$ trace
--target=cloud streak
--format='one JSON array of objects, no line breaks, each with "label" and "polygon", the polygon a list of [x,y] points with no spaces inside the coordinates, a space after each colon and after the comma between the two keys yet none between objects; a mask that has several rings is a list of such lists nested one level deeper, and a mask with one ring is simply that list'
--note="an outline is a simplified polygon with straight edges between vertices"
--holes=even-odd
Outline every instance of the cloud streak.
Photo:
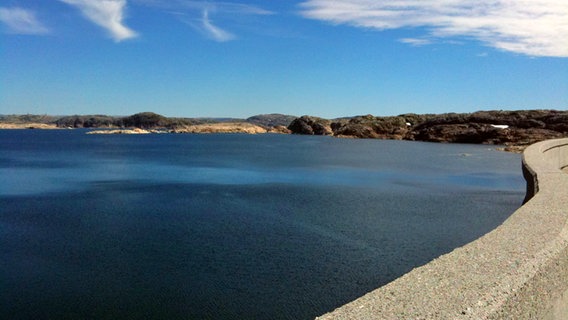
[{"label": "cloud streak", "polygon": [[201,11],[205,9],[209,10],[213,10],[220,13],[224,13],[244,15],[270,15],[274,14],[272,11],[266,10],[256,6],[247,4],[216,1],[206,1],[184,0],[132,0],[133,3],[154,7],[173,9],[188,9]]},{"label": "cloud streak", "polygon": [[[308,0],[300,3],[301,15],[307,18],[379,30],[424,27],[427,31],[428,42],[435,38],[466,38],[475,39],[487,45],[501,50],[533,56],[568,57],[568,2],[564,0],[453,0],[411,0],[381,1],[359,0]],[[409,38],[400,40],[411,45],[424,44],[416,41],[408,41]]]},{"label": "cloud streak", "polygon": [[419,46],[423,46],[427,45],[432,44],[432,41],[428,39],[418,38],[403,38],[398,40],[400,41],[399,42],[408,44],[414,46],[418,47]]},{"label": "cloud streak", "polygon": [[206,8],[201,9],[201,17],[196,17],[192,14],[182,11],[173,11],[169,13],[176,16],[178,20],[190,26],[205,37],[218,42],[224,42],[231,41],[236,39],[235,35],[229,32],[214,24],[209,16],[210,9]]},{"label": "cloud streak", "polygon": [[210,38],[214,40],[220,42],[224,42],[236,39],[234,35],[216,26],[210,21],[209,17],[209,13],[208,9],[203,9],[202,13],[201,26],[201,30]]},{"label": "cloud streak", "polygon": [[24,9],[15,7],[16,8],[4,8],[0,7],[0,20],[8,29],[10,33],[21,34],[27,34],[32,35],[49,33],[48,28],[43,25],[36,17],[34,12],[29,10]]},{"label": "cloud streak", "polygon": [[134,3],[166,10],[173,14],[179,19],[193,28],[208,38],[218,42],[225,42],[237,39],[236,35],[222,27],[218,23],[213,21],[213,15],[225,22],[237,20],[247,16],[263,16],[275,14],[274,13],[256,6],[247,4],[216,1],[175,0],[132,0]]},{"label": "cloud streak", "polygon": [[78,8],[87,19],[106,30],[114,40],[118,42],[136,37],[137,33],[124,24],[124,13],[126,6],[126,0],[58,0],[60,1]]}]

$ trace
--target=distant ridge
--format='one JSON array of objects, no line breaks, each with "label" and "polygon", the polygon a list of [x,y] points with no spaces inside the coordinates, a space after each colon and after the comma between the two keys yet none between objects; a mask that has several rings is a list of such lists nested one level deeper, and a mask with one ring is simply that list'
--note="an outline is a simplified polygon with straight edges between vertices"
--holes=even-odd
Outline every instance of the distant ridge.
[{"label": "distant ridge", "polygon": [[272,114],[265,114],[257,115],[247,118],[246,121],[247,122],[262,126],[268,127],[285,126],[285,127],[289,126],[291,122],[297,118],[296,116],[288,115],[274,113]]},{"label": "distant ridge", "polygon": [[64,116],[44,115],[33,115],[29,114],[21,115],[0,115],[0,124],[7,125],[7,124],[24,126],[32,124],[40,124],[51,125],[61,128],[125,128],[130,127],[134,128],[151,129],[165,128],[174,129],[180,126],[221,123],[241,123],[245,122],[265,127],[288,126],[297,116],[273,113],[269,114],[256,115],[246,119],[234,118],[212,118],[208,117],[188,118],[167,117],[151,112],[142,112],[128,116],[90,115],[68,115]]},{"label": "distant ridge", "polygon": [[469,113],[421,114],[407,114],[383,117],[368,115],[330,119],[308,116],[299,117],[281,114],[260,114],[245,119],[225,118],[170,118],[151,112],[144,112],[124,117],[101,115],[83,115],[61,116],[39,115],[0,115],[0,128],[65,128],[140,129],[158,132],[214,133],[225,132],[260,133],[267,132],[313,135],[325,135],[348,138],[390,139],[435,142],[472,143],[482,144],[503,145],[507,151],[520,151],[530,144],[547,139],[568,137],[568,111],[548,110],[534,110],[500,111],[481,111]]}]

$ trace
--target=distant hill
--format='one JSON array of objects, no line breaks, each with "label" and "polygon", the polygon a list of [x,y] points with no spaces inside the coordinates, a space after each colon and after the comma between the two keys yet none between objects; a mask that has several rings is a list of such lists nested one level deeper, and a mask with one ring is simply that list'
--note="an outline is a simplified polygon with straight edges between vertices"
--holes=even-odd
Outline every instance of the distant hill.
[{"label": "distant hill", "polygon": [[70,116],[64,116],[57,119],[54,122],[58,127],[63,128],[95,128],[114,127],[116,121],[120,118],[111,116],[101,115],[74,115]]},{"label": "distant hill", "polygon": [[257,115],[247,118],[246,121],[247,122],[262,126],[268,127],[285,126],[285,127],[289,126],[291,122],[297,118],[296,116],[280,114],[275,113],[273,114],[265,114]]},{"label": "distant hill", "polygon": [[23,124],[40,123],[54,125],[61,128],[112,128],[135,127],[147,129],[160,128],[173,128],[180,126],[221,123],[241,123],[245,122],[265,127],[288,126],[297,116],[278,114],[268,114],[256,115],[246,119],[234,118],[183,118],[167,117],[151,112],[142,112],[133,115],[127,116],[91,115],[77,115],[63,116],[41,115],[0,115],[0,123]]},{"label": "distant hill", "polygon": [[21,124],[37,123],[48,124],[53,124],[59,118],[58,116],[44,115],[38,115],[26,114],[24,115],[0,115],[0,123]]},{"label": "distant hill", "polygon": [[480,111],[471,113],[421,114],[404,114],[396,116],[382,117],[367,115],[330,119],[308,116],[297,117],[283,114],[261,114],[244,119],[224,118],[170,118],[151,112],[144,112],[124,117],[103,115],[84,115],[62,116],[40,115],[0,115],[0,128],[113,128],[117,129],[134,128],[150,131],[173,132],[271,132],[316,135],[328,135],[337,137],[360,138],[389,139],[438,142],[477,143],[509,146],[511,150],[519,150],[535,142],[553,138],[568,137],[568,111],[548,110],[521,110],[517,111]]}]

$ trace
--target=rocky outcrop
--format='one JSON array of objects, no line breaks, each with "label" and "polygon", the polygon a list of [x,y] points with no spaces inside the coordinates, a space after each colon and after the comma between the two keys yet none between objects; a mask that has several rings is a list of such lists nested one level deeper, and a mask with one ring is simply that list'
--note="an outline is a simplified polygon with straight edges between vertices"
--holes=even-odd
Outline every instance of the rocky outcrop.
[{"label": "rocky outcrop", "polygon": [[87,132],[87,134],[138,134],[161,133],[193,133],[197,134],[218,133],[240,133],[251,134],[274,133],[289,133],[289,131],[286,127],[278,126],[270,128],[269,129],[246,122],[235,122],[231,123],[215,123],[191,125],[177,126],[173,129],[150,129],[150,130],[138,128],[128,129],[111,129],[95,130]]},{"label": "rocky outcrop", "polygon": [[286,134],[291,134],[291,132],[286,126],[278,125],[277,126],[271,127],[268,128],[268,133]]},{"label": "rocky outcrop", "polygon": [[277,114],[270,114],[254,116],[247,119],[211,118],[171,118],[150,112],[145,112],[126,117],[116,117],[100,115],[71,116],[59,117],[41,115],[0,115],[0,128],[70,128],[113,128],[119,131],[106,131],[102,133],[138,133],[127,131],[138,128],[151,132],[220,133],[287,133],[311,135],[330,135],[347,138],[395,139],[438,142],[475,143],[504,145],[507,150],[522,151],[524,147],[539,141],[568,136],[568,111],[544,110],[523,110],[519,111],[482,111],[470,113],[424,114],[403,114],[398,116],[380,117],[369,115],[329,120],[311,116],[303,116],[292,120],[292,116]]},{"label": "rocky outcrop", "polygon": [[95,130],[87,132],[87,134],[143,134],[156,133],[150,131],[138,128],[133,128],[135,129],[125,129],[105,130]]},{"label": "rocky outcrop", "polygon": [[326,119],[316,117],[308,116],[303,116],[296,119],[291,122],[288,128],[293,134],[316,135],[334,135],[333,131],[331,127],[331,121]]},{"label": "rocky outcrop", "polygon": [[544,110],[531,110],[527,111],[485,111],[468,114],[450,114],[437,116],[415,126],[407,139],[422,141],[445,142],[475,143],[494,144],[512,146],[527,146],[533,143],[544,140],[563,137],[568,135],[568,112],[564,111]]},{"label": "rocky outcrop", "polygon": [[406,136],[409,130],[409,125],[404,117],[400,116],[396,117],[377,117],[370,115],[353,117],[347,121],[339,121],[331,123],[331,127],[335,136],[342,137],[370,138],[389,139],[394,139],[401,140]]},{"label": "rocky outcrop", "polygon": [[57,126],[53,124],[39,123],[0,123],[0,129],[57,129]]},{"label": "rocky outcrop", "polygon": [[267,133],[268,131],[267,129],[250,123],[244,122],[238,122],[234,123],[224,123],[202,124],[186,126],[178,126],[170,132],[177,133],[241,133],[254,134]]},{"label": "rocky outcrop", "polygon": [[[524,110],[520,111],[483,111],[472,113],[453,113],[434,115],[405,114],[393,117],[376,117],[371,115],[361,116],[345,119],[327,120],[319,118],[306,116],[294,120],[289,127],[292,133],[301,134],[318,134],[333,135],[337,137],[386,139],[398,139],[435,142],[475,143],[484,144],[504,145],[511,150],[520,151],[526,146],[539,141],[568,136],[568,111],[542,110]],[[321,128],[327,128],[328,123],[332,133]]]}]

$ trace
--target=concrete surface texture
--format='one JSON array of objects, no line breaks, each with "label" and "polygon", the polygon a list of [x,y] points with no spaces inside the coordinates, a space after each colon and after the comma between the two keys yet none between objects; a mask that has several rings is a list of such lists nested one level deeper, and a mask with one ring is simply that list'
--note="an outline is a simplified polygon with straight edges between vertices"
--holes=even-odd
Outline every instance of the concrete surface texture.
[{"label": "concrete surface texture", "polygon": [[540,142],[527,148],[523,155],[523,167],[527,181],[527,202],[499,227],[479,239],[438,258],[427,264],[415,269],[392,282],[318,318],[327,320],[332,319],[540,319],[553,320],[568,319],[568,175],[565,171],[568,166],[568,139],[558,139]]}]

